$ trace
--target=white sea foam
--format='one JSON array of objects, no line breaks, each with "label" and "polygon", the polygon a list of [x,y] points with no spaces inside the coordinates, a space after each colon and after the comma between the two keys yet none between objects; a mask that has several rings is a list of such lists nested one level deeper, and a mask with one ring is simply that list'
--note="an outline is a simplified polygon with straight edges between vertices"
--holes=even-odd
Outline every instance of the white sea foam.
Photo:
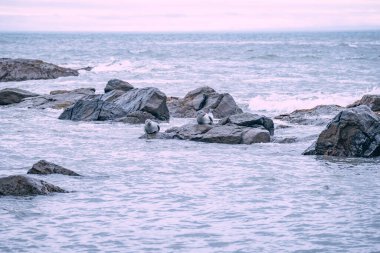
[{"label": "white sea foam", "polygon": [[322,92],[316,93],[306,93],[293,95],[281,93],[274,93],[267,95],[259,95],[252,98],[249,102],[249,108],[254,111],[263,111],[277,113],[286,113],[291,112],[297,109],[308,109],[314,107],[318,105],[328,105],[333,104],[342,106],[346,106],[361,98],[365,94],[380,94],[380,87],[375,87],[370,90],[366,90],[353,94],[343,93],[327,94]]}]

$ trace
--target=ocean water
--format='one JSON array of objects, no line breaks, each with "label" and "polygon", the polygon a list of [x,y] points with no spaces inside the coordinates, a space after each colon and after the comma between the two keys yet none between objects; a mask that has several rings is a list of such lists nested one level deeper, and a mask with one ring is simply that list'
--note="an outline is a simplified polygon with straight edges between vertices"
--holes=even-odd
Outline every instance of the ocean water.
[{"label": "ocean water", "polygon": [[[76,178],[59,175],[36,176],[73,192],[65,194],[29,197],[0,197],[0,252],[291,252],[380,252],[380,159],[336,158],[305,156],[300,155],[314,140],[324,126],[294,126],[276,130],[275,135],[282,137],[298,137],[299,142],[288,144],[223,145],[173,140],[139,140],[143,126],[106,122],[79,122],[61,121],[57,119],[61,111],[0,107],[0,176],[23,174],[39,159],[46,159],[76,171],[84,176]],[[40,59],[60,65],[75,68],[94,66],[91,72],[81,71],[80,76],[46,80],[0,83],[0,88],[17,87],[40,93],[47,93],[52,90],[94,87],[100,94],[110,78],[124,79],[137,87],[157,87],[170,96],[184,96],[188,91],[207,84],[220,92],[229,92],[245,111],[272,116],[322,104],[348,105],[365,94],[380,94],[380,32],[336,32],[330,33],[157,34],[79,33],[0,33],[0,57]],[[193,121],[194,119],[174,119],[161,125],[163,129]]]}]

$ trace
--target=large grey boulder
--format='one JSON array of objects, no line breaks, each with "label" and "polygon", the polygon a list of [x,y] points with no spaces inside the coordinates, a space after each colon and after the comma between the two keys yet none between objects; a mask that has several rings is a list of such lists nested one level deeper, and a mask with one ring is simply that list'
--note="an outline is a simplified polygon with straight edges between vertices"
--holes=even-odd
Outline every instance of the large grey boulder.
[{"label": "large grey boulder", "polygon": [[64,109],[74,104],[81,99],[89,95],[95,95],[95,88],[78,88],[80,89],[68,90],[59,90],[51,91],[49,95],[42,95],[35,97],[26,98],[19,104],[16,106],[23,107],[42,109],[50,108],[53,109]]},{"label": "large grey boulder", "polygon": [[287,114],[282,114],[275,117],[274,118],[279,120],[286,121],[290,123],[304,125],[314,125],[321,126],[325,125],[338,113],[345,108],[337,105],[320,105],[310,109],[304,109],[296,110],[291,113]]},{"label": "large grey boulder", "polygon": [[187,118],[196,117],[197,111],[202,110],[207,111],[211,109],[213,110],[214,117],[221,118],[240,113],[243,111],[239,108],[231,95],[227,93],[219,94],[213,88],[207,87],[201,87],[189,92],[184,98],[172,97],[168,99],[168,105],[171,116],[176,117],[183,118]]},{"label": "large grey boulder", "polygon": [[27,176],[21,175],[16,175],[0,178],[0,196],[7,196],[11,195],[16,196],[41,195],[44,195],[55,192],[63,193],[67,191],[59,187],[41,180],[35,179]]},{"label": "large grey boulder", "polygon": [[28,59],[18,59],[4,58],[0,58],[0,82],[15,81],[33,80],[42,79],[54,79],[59,77],[74,76],[78,76],[79,72],[76,70],[68,68],[64,68],[53,64],[44,62],[40,60]]},{"label": "large grey boulder", "polygon": [[259,120],[254,124],[238,125],[235,123],[249,122],[249,120],[245,121],[237,119],[249,118],[253,119],[256,115],[246,114],[236,118],[236,121],[223,119],[223,121],[215,125],[210,125],[188,124],[178,127],[174,127],[167,130],[163,133],[158,133],[154,135],[149,135],[145,134],[139,138],[156,139],[173,139],[197,141],[202,142],[232,144],[244,144],[263,143],[270,142],[270,132],[263,127],[264,122]]},{"label": "large grey boulder", "polygon": [[344,110],[334,117],[331,122],[327,125],[326,129],[322,131],[315,143],[304,152],[305,155],[326,155],[333,156],[356,157],[372,157],[380,155],[380,118],[367,106],[361,105],[354,108]]},{"label": "large grey boulder", "polygon": [[113,79],[109,80],[104,90],[105,93],[109,92],[113,90],[118,90],[125,91],[125,92],[133,89],[134,88],[132,85],[125,81],[117,79]]},{"label": "large grey boulder", "polygon": [[128,117],[133,118],[133,122],[144,123],[146,118],[152,118],[163,121],[169,120],[169,112],[166,103],[166,95],[157,88],[148,87],[140,89],[136,88],[126,92],[115,90],[102,95],[91,95],[84,98],[75,103],[74,105],[68,108],[60,115],[59,119],[62,119],[78,121],[93,121],[116,120]]},{"label": "large grey boulder", "polygon": [[71,170],[65,168],[61,166],[44,160],[40,160],[32,166],[32,168],[26,173],[29,174],[38,174],[42,175],[55,174],[59,174],[71,176],[80,176],[79,174]]},{"label": "large grey boulder", "polygon": [[355,107],[361,105],[366,105],[373,111],[380,112],[380,95],[364,95],[361,99],[347,106],[349,108]]},{"label": "large grey boulder", "polygon": [[0,91],[0,105],[7,105],[16,103],[20,103],[23,99],[30,97],[35,97],[39,95],[25,90],[14,88],[6,88],[1,90]]}]

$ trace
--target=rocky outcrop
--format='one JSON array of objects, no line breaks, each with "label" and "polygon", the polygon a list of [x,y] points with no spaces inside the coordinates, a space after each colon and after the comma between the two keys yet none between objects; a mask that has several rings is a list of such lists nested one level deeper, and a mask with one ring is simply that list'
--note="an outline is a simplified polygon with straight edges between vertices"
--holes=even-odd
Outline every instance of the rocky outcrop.
[{"label": "rocky outcrop", "polygon": [[53,164],[55,163],[48,162],[44,160],[40,160],[32,166],[32,168],[26,173],[29,174],[38,174],[42,175],[55,174],[59,174],[71,176],[80,176],[79,174],[71,170],[65,168],[59,165]]},{"label": "rocky outcrop", "polygon": [[319,136],[316,142],[303,153],[306,155],[326,155],[333,156],[356,157],[372,157],[380,155],[380,120],[379,116],[372,112],[368,106],[362,105],[345,110],[336,115]]},{"label": "rocky outcrop", "polygon": [[125,92],[133,89],[134,88],[132,85],[125,81],[117,79],[113,79],[109,80],[104,90],[105,93],[115,90],[120,90]]},{"label": "rocky outcrop", "polygon": [[248,113],[239,113],[241,114],[237,114],[226,117],[220,120],[219,124],[222,125],[228,124],[232,124],[240,126],[251,127],[255,128],[259,127],[263,127],[268,131],[269,131],[270,135],[274,135],[274,124],[272,120],[266,116]]},{"label": "rocky outcrop", "polygon": [[89,95],[95,95],[95,88],[79,88],[81,89],[69,90],[59,90],[51,91],[49,95],[42,95],[25,99],[17,106],[24,107],[42,109],[50,108],[55,109],[64,109],[74,104],[81,99]]},{"label": "rocky outcrop", "polygon": [[17,81],[33,80],[42,79],[54,79],[59,77],[74,76],[78,76],[79,72],[73,69],[65,68],[49,63],[44,62],[40,60],[26,59],[20,59],[0,58],[0,82]]},{"label": "rocky outcrop", "polygon": [[213,143],[236,144],[244,144],[263,143],[270,142],[270,132],[265,128],[273,129],[273,121],[272,123],[272,127],[268,127],[269,123],[263,120],[264,116],[245,113],[241,115],[235,115],[221,120],[217,125],[210,125],[188,124],[178,127],[174,127],[167,130],[163,133],[159,133],[152,135],[144,135],[139,138],[176,139]]},{"label": "rocky outcrop", "polygon": [[335,105],[320,105],[310,109],[306,109],[296,110],[289,114],[284,114],[274,117],[277,119],[291,123],[295,124],[308,125],[325,125],[338,113],[345,108]]},{"label": "rocky outcrop", "polygon": [[361,99],[347,106],[349,108],[355,107],[360,105],[364,105],[368,106],[371,110],[376,112],[380,112],[380,95],[364,95]]},{"label": "rocky outcrop", "polygon": [[59,187],[41,180],[35,179],[27,176],[19,175],[11,176],[0,178],[0,196],[7,196],[11,195],[16,196],[41,195],[44,195],[55,192],[63,193],[67,191]]},{"label": "rocky outcrop", "polygon": [[172,97],[168,98],[168,105],[171,116],[175,117],[184,118],[189,118],[196,117],[197,111],[202,110],[208,110],[212,109],[215,118],[221,118],[240,113],[243,111],[239,108],[231,95],[227,93],[219,94],[213,88],[207,87],[201,87],[189,92],[184,98]]},{"label": "rocky outcrop", "polygon": [[166,95],[156,88],[149,87],[140,89],[135,88],[127,92],[124,92],[120,90],[114,90],[102,95],[90,95],[78,101],[72,106],[68,108],[60,115],[59,119],[62,119],[78,121],[94,121],[119,120],[129,118],[138,123],[144,123],[146,118],[152,118],[158,120],[165,121],[169,120],[169,112],[166,103]]},{"label": "rocky outcrop", "polygon": [[16,103],[20,103],[25,98],[38,96],[39,95],[25,90],[14,88],[6,88],[1,90],[0,91],[0,105],[7,105]]}]

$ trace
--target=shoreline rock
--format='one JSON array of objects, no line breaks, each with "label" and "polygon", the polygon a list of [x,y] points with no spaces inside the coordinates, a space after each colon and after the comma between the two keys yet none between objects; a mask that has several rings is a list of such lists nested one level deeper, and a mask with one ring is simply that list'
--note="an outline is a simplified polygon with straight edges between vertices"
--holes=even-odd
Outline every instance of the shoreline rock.
[{"label": "shoreline rock", "polygon": [[[221,120],[218,124],[212,125],[186,124],[179,127],[173,127],[167,130],[163,133],[159,133],[152,135],[143,134],[140,138],[143,139],[172,139],[196,141],[201,142],[231,144],[242,144],[265,143],[270,142],[270,132],[264,127],[268,127],[269,123],[263,120],[264,117],[270,121],[270,119],[263,116],[246,113],[241,114],[243,115],[234,115]],[[241,123],[242,121],[248,125],[239,125],[236,123]],[[232,121],[230,117],[234,117]],[[242,119],[248,119],[245,121]],[[269,129],[273,129],[270,126]]]},{"label": "shoreline rock", "polygon": [[235,101],[231,95],[227,93],[220,94],[210,87],[204,86],[188,92],[184,98],[172,97],[168,98],[168,106],[171,116],[181,118],[192,118],[196,117],[197,111],[202,110],[209,111],[211,108],[215,118],[221,118],[244,112],[238,107]]},{"label": "shoreline rock", "polygon": [[37,174],[42,175],[55,174],[59,174],[71,176],[79,176],[81,175],[71,170],[65,168],[61,166],[44,160],[40,160],[32,166],[32,168],[26,173],[29,174]]},{"label": "shoreline rock", "polygon": [[20,196],[41,195],[45,195],[56,192],[59,193],[66,193],[67,191],[59,187],[42,180],[35,179],[27,176],[21,175],[15,175],[11,176],[5,177],[0,178],[0,196]]},{"label": "shoreline rock", "polygon": [[104,92],[107,93],[114,90],[120,90],[126,92],[135,88],[129,83],[125,81],[118,79],[112,79],[108,81],[105,88],[104,87]]},{"label": "shoreline rock", "polygon": [[4,58],[0,58],[0,82],[19,81],[33,80],[50,79],[55,79],[59,77],[76,76],[80,75],[78,71],[73,69],[61,67],[56,65],[39,60],[31,59],[25,59],[17,58],[19,59]]},{"label": "shoreline rock", "polygon": [[336,105],[319,105],[310,109],[299,109],[287,114],[282,114],[274,117],[274,119],[278,119],[284,121],[295,124],[306,125],[317,125],[315,126],[327,125],[328,123],[336,114],[345,109],[346,108]]},{"label": "shoreline rock", "polygon": [[347,108],[351,108],[356,107],[360,105],[365,105],[367,106],[373,111],[380,113],[380,95],[364,95],[361,99],[347,106]]},{"label": "shoreline rock", "polygon": [[12,104],[19,103],[24,99],[26,98],[39,96],[38,94],[34,93],[24,90],[16,88],[6,88],[1,90],[0,91],[0,105],[8,105]]},{"label": "shoreline rock", "polygon": [[101,95],[90,95],[77,101],[76,103],[66,109],[59,117],[58,119],[78,121],[95,121],[118,120],[129,118],[131,118],[130,122],[144,123],[146,118],[152,118],[162,121],[168,121],[170,117],[166,102],[166,95],[157,88],[150,87],[146,88],[135,88],[126,92],[116,89]]},{"label": "shoreline rock", "polygon": [[344,110],[334,117],[324,130],[319,134],[317,141],[308,148],[303,154],[306,155],[325,155],[332,156],[355,157],[371,157],[380,156],[380,117],[376,114],[366,105],[361,105],[356,107]]}]

